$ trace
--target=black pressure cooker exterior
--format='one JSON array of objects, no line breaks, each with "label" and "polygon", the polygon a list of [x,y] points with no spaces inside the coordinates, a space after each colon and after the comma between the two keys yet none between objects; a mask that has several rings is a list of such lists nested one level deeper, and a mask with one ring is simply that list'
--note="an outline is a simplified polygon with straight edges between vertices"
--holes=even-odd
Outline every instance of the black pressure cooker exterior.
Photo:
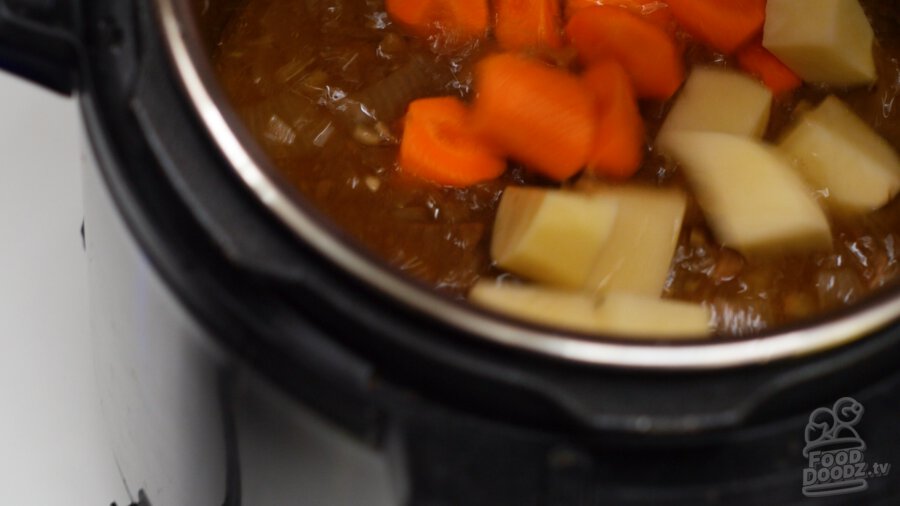
[{"label": "black pressure cooker exterior", "polygon": [[[850,396],[865,407],[865,415],[854,429],[867,444],[864,456],[869,463],[900,463],[900,383],[898,331],[893,328],[836,351],[801,360],[711,372],[628,371],[567,363],[479,342],[404,308],[344,273],[289,232],[243,186],[214,145],[177,80],[162,40],[157,11],[152,0],[0,0],[0,66],[65,94],[78,94],[91,150],[122,218],[157,272],[233,363],[248,366],[343,430],[377,450],[396,454],[392,461],[406,483],[405,503],[412,506],[798,504],[900,504],[900,480],[891,475],[868,479],[867,491],[827,498],[804,497],[806,428],[811,411]],[[230,505],[240,503],[239,485],[231,483]]]}]

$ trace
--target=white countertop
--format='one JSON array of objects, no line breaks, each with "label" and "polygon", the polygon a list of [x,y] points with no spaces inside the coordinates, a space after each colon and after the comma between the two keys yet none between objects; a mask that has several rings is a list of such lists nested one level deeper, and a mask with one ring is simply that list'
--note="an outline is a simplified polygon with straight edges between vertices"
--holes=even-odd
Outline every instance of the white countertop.
[{"label": "white countertop", "polygon": [[63,505],[108,506],[115,501],[120,506],[129,504],[107,441],[105,429],[98,409],[89,330],[86,264],[81,242],[82,202],[79,116],[76,102],[45,91],[33,85],[0,73],[0,403],[0,505]]}]

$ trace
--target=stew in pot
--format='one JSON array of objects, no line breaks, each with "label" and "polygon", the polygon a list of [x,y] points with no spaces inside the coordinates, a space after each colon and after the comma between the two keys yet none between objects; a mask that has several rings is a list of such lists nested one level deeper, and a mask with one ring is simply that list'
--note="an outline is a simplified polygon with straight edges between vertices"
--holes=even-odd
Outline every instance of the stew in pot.
[{"label": "stew in pot", "polygon": [[900,5],[876,0],[447,0],[249,0],[226,30],[214,57],[217,73],[235,108],[285,177],[335,224],[392,265],[441,292],[529,320],[583,331],[645,337],[740,336],[803,320],[849,304],[896,280],[900,271],[900,158],[900,25]]}]

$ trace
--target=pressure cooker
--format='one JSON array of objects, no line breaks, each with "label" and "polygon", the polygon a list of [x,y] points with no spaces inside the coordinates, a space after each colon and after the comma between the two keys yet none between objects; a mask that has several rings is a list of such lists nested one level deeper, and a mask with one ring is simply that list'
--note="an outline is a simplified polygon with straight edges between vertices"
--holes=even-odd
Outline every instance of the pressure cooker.
[{"label": "pressure cooker", "polygon": [[[109,435],[122,476],[136,504],[147,505],[502,505],[897,504],[900,484],[889,472],[889,463],[900,462],[900,438],[894,429],[900,419],[900,292],[891,290],[813,323],[740,339],[680,344],[592,339],[514,322],[443,298],[407,279],[361,250],[285,184],[229,106],[211,68],[210,52],[239,0],[0,0],[0,66],[57,92],[78,97],[84,130],[85,236],[89,267],[96,368]],[[828,415],[853,437],[811,438]],[[814,487],[824,468],[826,487]]]}]

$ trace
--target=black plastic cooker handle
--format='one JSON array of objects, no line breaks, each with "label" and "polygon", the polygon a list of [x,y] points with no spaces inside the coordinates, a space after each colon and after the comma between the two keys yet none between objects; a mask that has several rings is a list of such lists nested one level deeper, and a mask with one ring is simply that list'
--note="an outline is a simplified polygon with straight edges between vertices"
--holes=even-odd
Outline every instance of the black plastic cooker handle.
[{"label": "black plastic cooker handle", "polygon": [[75,31],[78,0],[0,0],[0,67],[63,94],[71,94],[76,84],[78,55]]}]

